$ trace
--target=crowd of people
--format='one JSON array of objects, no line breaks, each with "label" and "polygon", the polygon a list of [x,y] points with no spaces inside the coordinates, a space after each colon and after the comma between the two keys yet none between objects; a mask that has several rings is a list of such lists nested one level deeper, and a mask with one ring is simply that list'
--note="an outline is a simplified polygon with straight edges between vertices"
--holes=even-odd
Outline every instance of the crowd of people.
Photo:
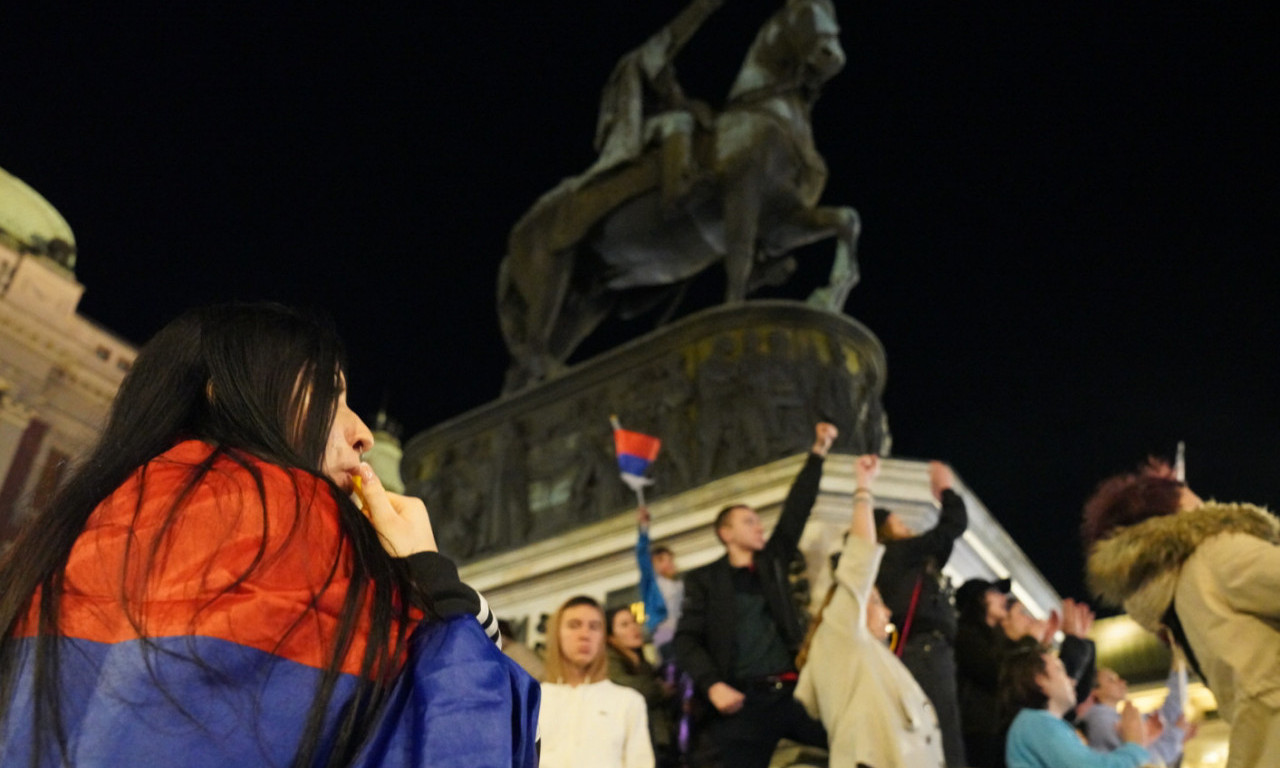
[{"label": "crowd of people", "polygon": [[[888,767],[1072,768],[1180,765],[1186,741],[1197,731],[1184,715],[1188,664],[1223,698],[1223,716],[1231,722],[1230,766],[1271,766],[1280,725],[1275,716],[1276,604],[1263,596],[1280,575],[1280,543],[1274,518],[1256,507],[1204,504],[1160,464],[1103,482],[1086,506],[1083,529],[1092,581],[1101,597],[1126,608],[1170,645],[1173,658],[1164,705],[1144,717],[1129,700],[1126,683],[1114,670],[1099,667],[1090,635],[1095,616],[1089,605],[1068,598],[1046,618],[1036,618],[1016,596],[1010,579],[970,579],[954,590],[942,572],[967,524],[966,507],[945,464],[929,463],[930,486],[940,511],[933,528],[913,532],[895,512],[873,505],[878,458],[858,456],[850,527],[832,563],[832,586],[806,633],[788,581],[788,567],[817,496],[823,464],[837,432],[832,424],[818,424],[812,448],[785,501],[777,525],[768,537],[752,507],[732,504],[713,523],[725,556],[684,575],[679,607],[657,606],[655,624],[675,625],[674,642],[657,655],[665,665],[655,669],[642,662],[642,629],[623,605],[607,612],[614,651],[611,678],[644,694],[657,761],[619,765],[706,766],[768,766],[780,739],[826,748],[832,768]],[[648,513],[641,509],[639,553],[646,613],[651,614],[654,573],[676,582],[670,550],[661,548],[662,567],[649,567]],[[1244,642],[1226,649],[1223,637],[1206,637],[1207,619],[1233,622]],[[1244,556],[1232,581],[1223,574],[1229,549]],[[1174,612],[1174,593],[1195,622],[1193,631]],[[1208,649],[1214,667],[1196,667],[1196,648]],[[1153,502],[1152,488],[1163,487],[1177,504]],[[1213,557],[1195,557],[1206,539]],[[682,707],[678,679],[689,683]],[[1261,675],[1245,677],[1251,663]]]},{"label": "crowd of people", "polygon": [[1210,686],[1231,729],[1230,766],[1280,766],[1280,523],[1258,507],[1203,502],[1160,463],[1105,481],[1085,506],[1083,530],[1091,589],[1167,640],[1175,652],[1168,698],[1158,713],[1144,717],[1128,702],[1125,681],[1113,670],[1096,668],[1090,607],[1069,599],[1047,619],[1031,615],[1006,580],[970,579],[953,592],[944,570],[968,517],[947,465],[929,464],[930,487],[941,511],[933,528],[916,532],[874,501],[879,458],[857,457],[849,527],[831,565],[832,586],[811,622],[792,589],[791,570],[838,429],[823,422],[770,534],[748,504],[727,505],[712,523],[725,555],[680,576],[671,549],[650,546],[647,511],[640,509],[637,549],[644,617],[584,595],[567,600],[550,619],[542,658],[520,648],[438,547],[422,501],[388,492],[362,458],[374,437],[346,402],[347,375],[340,341],[327,322],[275,304],[230,304],[192,311],[172,323],[143,348],[122,386],[99,443],[0,561],[0,764],[38,766],[182,765],[667,767],[769,765],[780,739],[823,749],[833,768],[1175,766],[1194,727],[1182,717],[1188,667]]}]

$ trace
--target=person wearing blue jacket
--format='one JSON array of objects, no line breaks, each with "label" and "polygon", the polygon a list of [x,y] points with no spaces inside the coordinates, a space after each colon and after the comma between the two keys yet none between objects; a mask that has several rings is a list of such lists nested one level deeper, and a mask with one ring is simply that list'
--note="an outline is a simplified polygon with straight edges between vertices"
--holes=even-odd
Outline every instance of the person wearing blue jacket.
[{"label": "person wearing blue jacket", "polygon": [[1152,729],[1145,725],[1138,710],[1131,704],[1126,704],[1120,719],[1120,736],[1125,743],[1110,753],[1097,752],[1087,747],[1063,716],[1076,706],[1076,684],[1058,657],[1037,646],[1022,646],[1006,657],[1002,665],[1000,681],[1001,697],[1005,712],[1017,712],[1009,729],[1005,749],[1007,768],[1137,768],[1152,761],[1152,757],[1145,745],[1159,733],[1158,721]]}]

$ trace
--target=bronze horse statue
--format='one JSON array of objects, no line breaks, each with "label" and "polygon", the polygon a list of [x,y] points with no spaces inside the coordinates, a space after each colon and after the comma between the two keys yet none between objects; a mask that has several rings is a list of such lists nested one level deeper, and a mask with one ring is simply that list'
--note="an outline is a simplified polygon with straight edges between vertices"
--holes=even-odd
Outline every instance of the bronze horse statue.
[{"label": "bronze horse statue", "polygon": [[[747,54],[723,110],[691,131],[690,164],[695,170],[688,186],[673,185],[669,146],[654,146],[651,136],[633,157],[602,167],[604,158],[585,174],[567,179],[540,199],[513,228],[499,275],[498,298],[501,327],[514,361],[506,385],[509,392],[556,374],[579,343],[612,311],[628,317],[668,301],[672,309],[693,277],[723,258],[727,275],[726,303],[739,302],[760,285],[782,283],[796,267],[787,254],[798,247],[834,236],[838,242],[828,285],[811,294],[809,302],[839,312],[859,277],[855,255],[860,222],[854,208],[817,205],[827,179],[826,165],[814,146],[810,115],[822,85],[842,69],[845,61],[832,0],[790,0],[762,26]],[[673,41],[669,27],[649,41],[665,44],[671,57],[693,31],[689,27]],[[694,0],[704,16],[718,0]]]}]

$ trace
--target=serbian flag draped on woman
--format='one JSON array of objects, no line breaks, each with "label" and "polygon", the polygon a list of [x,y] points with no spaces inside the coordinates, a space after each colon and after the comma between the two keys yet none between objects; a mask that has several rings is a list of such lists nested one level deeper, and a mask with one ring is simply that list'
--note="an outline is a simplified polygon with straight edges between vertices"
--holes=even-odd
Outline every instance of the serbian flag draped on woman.
[{"label": "serbian flag draped on woman", "polygon": [[476,618],[489,615],[482,598],[458,579],[456,567],[438,552],[423,502],[387,492],[360,455],[372,445],[372,433],[345,403],[346,380],[336,339],[324,323],[276,305],[226,305],[185,314],[144,347],[120,390],[100,443],[81,463],[48,509],[30,520],[0,566],[0,766],[39,766],[329,767],[534,766],[538,685],[499,650]]}]

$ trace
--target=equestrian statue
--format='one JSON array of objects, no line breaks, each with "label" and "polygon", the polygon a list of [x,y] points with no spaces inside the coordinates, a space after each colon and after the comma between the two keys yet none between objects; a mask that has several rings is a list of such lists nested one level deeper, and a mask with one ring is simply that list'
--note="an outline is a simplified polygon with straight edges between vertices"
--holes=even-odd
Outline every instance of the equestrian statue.
[{"label": "equestrian statue", "polygon": [[859,277],[855,253],[860,221],[854,208],[817,205],[827,179],[827,167],[812,142],[811,111],[823,84],[842,69],[845,59],[832,0],[790,0],[760,28],[720,113],[684,94],[675,76],[673,59],[723,0],[695,0],[669,24],[619,61],[604,89],[596,138],[599,159],[584,174],[566,179],[540,198],[513,228],[499,273],[498,302],[501,329],[513,359],[505,387],[509,393],[559,373],[570,354],[612,311],[625,318],[662,306],[665,321],[695,276],[723,258],[727,277],[726,303],[742,302],[757,287],[784,282],[796,268],[791,250],[834,236],[836,250],[828,284],[812,293],[808,302],[838,313]]}]

